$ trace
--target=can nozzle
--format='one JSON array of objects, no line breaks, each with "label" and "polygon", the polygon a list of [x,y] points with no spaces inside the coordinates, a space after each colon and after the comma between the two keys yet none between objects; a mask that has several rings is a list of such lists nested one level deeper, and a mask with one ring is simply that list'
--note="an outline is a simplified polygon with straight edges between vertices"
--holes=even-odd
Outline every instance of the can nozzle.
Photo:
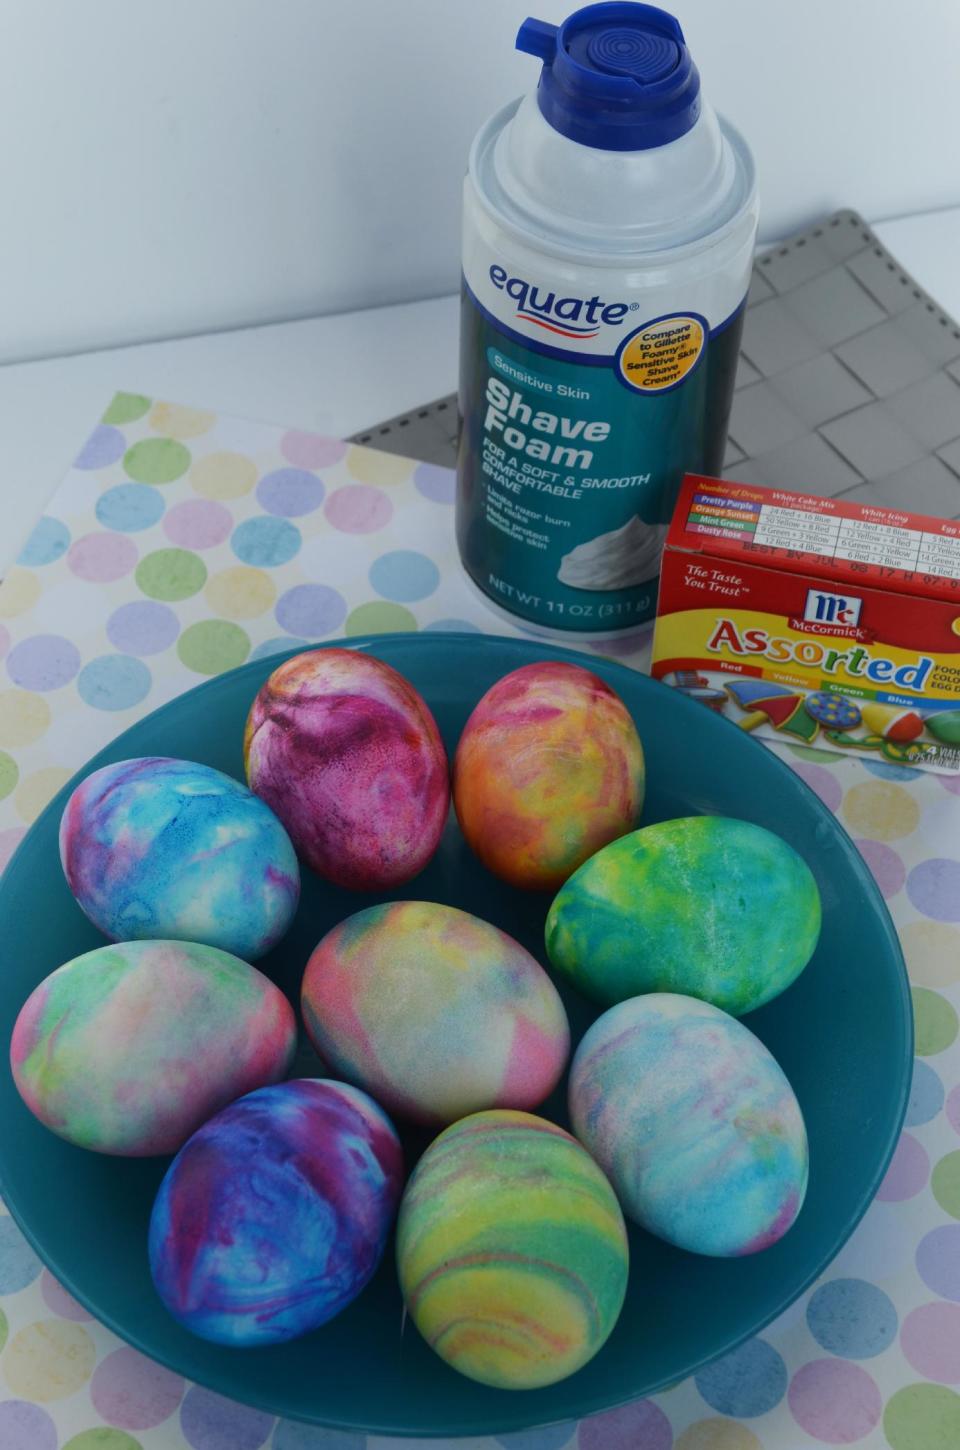
[{"label": "can nozzle", "polygon": [[539,58],[544,62],[537,95],[540,111],[551,126],[574,141],[601,149],[636,150],[667,144],[692,128],[700,114],[699,77],[688,51],[680,25],[672,15],[651,5],[623,0],[610,0],[585,6],[568,17],[561,26],[527,17],[517,33],[516,48]]},{"label": "can nozzle", "polygon": [[515,43],[516,49],[539,57],[546,63],[551,63],[556,52],[558,29],[556,25],[529,17],[520,26]]}]

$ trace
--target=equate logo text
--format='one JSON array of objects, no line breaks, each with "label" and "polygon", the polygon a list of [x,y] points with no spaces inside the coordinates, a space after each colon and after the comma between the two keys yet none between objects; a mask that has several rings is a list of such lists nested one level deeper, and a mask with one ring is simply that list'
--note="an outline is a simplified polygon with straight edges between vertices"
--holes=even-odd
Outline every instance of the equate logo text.
[{"label": "equate logo text", "polygon": [[519,277],[512,277],[503,266],[493,265],[489,268],[489,278],[497,289],[504,292],[517,303],[515,317],[559,335],[577,339],[588,339],[598,336],[601,325],[619,326],[630,310],[637,310],[639,303],[605,303],[597,294],[588,299],[577,297],[558,297],[554,291],[539,287]]}]

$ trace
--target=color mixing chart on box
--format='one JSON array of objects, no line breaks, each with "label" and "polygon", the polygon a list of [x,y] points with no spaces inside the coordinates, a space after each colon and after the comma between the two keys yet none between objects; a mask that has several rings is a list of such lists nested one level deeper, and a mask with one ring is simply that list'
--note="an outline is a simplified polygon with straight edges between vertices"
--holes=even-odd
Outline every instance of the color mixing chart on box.
[{"label": "color mixing chart on box", "polygon": [[[802,562],[810,556],[832,560],[865,582],[888,584],[894,577],[909,580],[919,576],[924,585],[946,584],[945,593],[960,596],[960,523],[927,519],[920,527],[908,515],[840,501],[824,501],[815,507],[801,506],[775,491],[757,491],[752,499],[695,493],[687,518],[688,532],[719,538],[746,551],[770,553],[782,566],[792,559]],[[764,497],[782,501],[765,503]]]}]

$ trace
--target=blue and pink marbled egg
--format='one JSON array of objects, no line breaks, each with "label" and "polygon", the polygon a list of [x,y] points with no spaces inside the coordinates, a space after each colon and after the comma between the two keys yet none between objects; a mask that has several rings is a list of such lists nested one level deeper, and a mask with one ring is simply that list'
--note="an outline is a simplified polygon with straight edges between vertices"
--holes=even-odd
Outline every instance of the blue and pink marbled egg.
[{"label": "blue and pink marbled egg", "polygon": [[399,1139],[386,1114],[365,1093],[349,1085],[326,1080],[298,1079],[249,1094],[206,1123],[187,1143],[168,1169],[155,1201],[149,1232],[149,1260],[154,1283],[166,1307],[186,1328],[202,1338],[232,1346],[267,1345],[286,1341],[321,1326],[348,1305],[368,1283],[380,1261],[403,1186],[403,1157]]},{"label": "blue and pink marbled egg", "polygon": [[603,1014],[586,1033],[574,1057],[569,1084],[570,1114],[575,1133],[610,1178],[625,1213],[648,1231],[684,1249],[714,1257],[752,1254],[776,1242],[791,1227],[801,1208],[807,1186],[808,1148],[802,1113],[788,1080],[768,1050],[742,1023],[707,1002],[682,995],[655,993],[626,1000]]},{"label": "blue and pink marbled egg", "polygon": [[111,940],[156,939],[189,941],[217,947],[251,962],[270,950],[283,937],[297,909],[300,887],[298,863],[290,838],[272,811],[240,782],[206,765],[162,757],[147,757],[114,763],[90,774],[74,791],[63,813],[60,830],[61,861],[70,888],[87,917]]}]

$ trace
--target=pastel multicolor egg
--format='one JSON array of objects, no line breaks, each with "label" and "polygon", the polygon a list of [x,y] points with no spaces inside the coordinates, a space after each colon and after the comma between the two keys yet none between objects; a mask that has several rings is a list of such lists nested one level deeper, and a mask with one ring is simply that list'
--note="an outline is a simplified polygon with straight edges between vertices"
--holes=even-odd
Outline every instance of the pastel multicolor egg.
[{"label": "pastel multicolor egg", "polygon": [[300,891],[299,868],[291,841],[275,814],[240,782],[206,765],[161,757],[148,757],[111,764],[91,774],[74,790],[63,813],[60,830],[61,859],[70,889],[93,924],[112,940],[169,939],[203,943],[254,961],[272,948],[284,935],[295,915]]},{"label": "pastel multicolor egg", "polygon": [[480,1109],[492,1107],[532,1108],[540,1104],[556,1084],[567,1062],[570,1032],[562,1002],[547,973],[523,947],[500,929],[456,908],[425,902],[398,902],[366,908],[337,926],[321,941],[308,962],[302,986],[302,1009],[309,1036],[332,1071],[372,1093],[390,1112],[426,1124],[448,1123]]},{"label": "pastel multicolor egg", "polygon": [[11,1039],[11,1066],[18,1091],[29,1109],[51,1130],[77,1146],[115,1155],[142,1156],[175,1152],[201,1123],[240,1095],[285,1077],[297,1043],[294,1013],[282,992],[255,968],[217,948],[173,941],[138,941],[102,946],[65,964],[38,985],[20,1012]]},{"label": "pastel multicolor egg", "polygon": [[287,828],[299,853],[317,873],[336,884],[356,890],[381,890],[400,886],[422,870],[437,848],[449,811],[449,769],[441,737],[429,708],[414,687],[395,670],[367,653],[328,647],[299,655],[278,666],[258,693],[248,717],[243,747],[250,787],[273,808]]},{"label": "pastel multicolor egg", "polygon": [[552,1384],[570,1375],[593,1358],[612,1332],[624,1301],[628,1275],[628,1244],[622,1214],[610,1184],[585,1150],[557,1125],[529,1114],[503,1110],[474,1114],[441,1133],[419,1161],[401,1204],[397,1240],[398,1269],[405,1304],[420,1333],[447,1364],[472,1379],[503,1389],[528,1389]]},{"label": "pastel multicolor egg", "polygon": [[788,988],[809,961],[817,945],[821,922],[820,894],[810,869],[787,842],[756,824],[724,817],[696,816],[650,825],[609,845],[584,865],[557,894],[546,919],[546,945],[551,964],[586,994],[606,1005],[646,992],[677,992],[697,996],[739,1016],[753,1010]]},{"label": "pastel multicolor egg", "polygon": [[474,852],[488,869],[515,887],[553,890],[597,850],[637,826],[644,795],[644,761],[641,743],[630,714],[617,694],[597,675],[577,665],[549,660],[520,667],[496,683],[480,700],[463,730],[454,761],[454,802],[461,829]]},{"label": "pastel multicolor egg", "polygon": [[400,1196],[404,1171],[401,1144],[387,1116],[367,1095],[348,1085],[325,1080],[299,1079],[251,1093],[208,1121],[185,1145],[165,1174],[152,1211],[148,1248],[153,1283],[169,1312],[190,1331],[205,1339],[232,1346],[270,1345],[292,1339],[327,1322],[356,1298],[377,1270]]},{"label": "pastel multicolor egg", "polygon": [[776,1242],[793,1225],[804,1200],[808,1171],[807,1137],[801,1111],[786,1076],[763,1044],[741,1023],[708,1003],[687,996],[656,993],[628,1000],[608,1010],[586,1033],[574,1057],[569,1088],[571,1118],[576,1134],[610,1178],[626,1214],[650,1232],[683,1249],[714,1257],[752,1254]]}]

